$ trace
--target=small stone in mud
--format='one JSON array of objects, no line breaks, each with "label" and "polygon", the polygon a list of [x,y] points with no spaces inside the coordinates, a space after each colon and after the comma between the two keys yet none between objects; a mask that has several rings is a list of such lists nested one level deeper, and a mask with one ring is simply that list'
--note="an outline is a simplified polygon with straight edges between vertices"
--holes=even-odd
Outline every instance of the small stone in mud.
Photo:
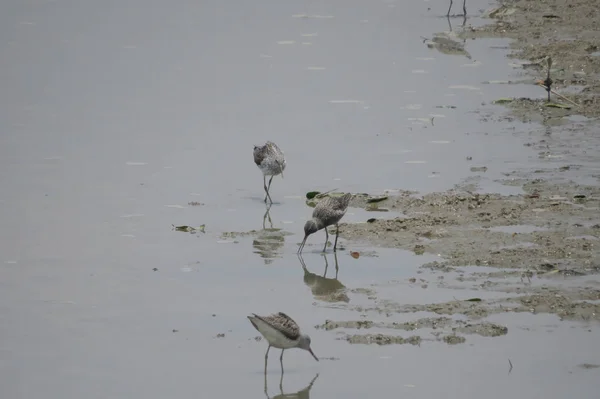
[{"label": "small stone in mud", "polygon": [[179,332],[179,330],[175,329],[173,329],[172,332],[175,333]]},{"label": "small stone in mud", "polygon": [[258,342],[259,342],[263,339],[262,338],[261,336],[258,336],[254,337],[254,340]]},{"label": "small stone in mud", "polygon": [[153,268],[152,270],[156,272],[157,270],[158,272],[158,268]]},{"label": "small stone in mud", "polygon": [[220,333],[216,335],[216,338],[223,338],[225,337],[225,333]]}]

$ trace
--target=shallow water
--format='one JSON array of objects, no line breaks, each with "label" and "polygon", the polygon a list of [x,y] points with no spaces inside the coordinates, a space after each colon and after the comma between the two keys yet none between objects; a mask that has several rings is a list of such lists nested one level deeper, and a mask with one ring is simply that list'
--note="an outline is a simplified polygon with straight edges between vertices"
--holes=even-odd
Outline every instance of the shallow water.
[{"label": "shallow water", "polygon": [[[503,110],[489,103],[500,96],[536,96],[540,88],[517,85],[482,85],[483,81],[505,79],[511,72],[502,40],[479,40],[466,43],[473,59],[442,54],[425,46],[420,37],[447,30],[446,2],[397,2],[330,1],[303,3],[272,1],[244,2],[142,1],[11,1],[0,6],[1,51],[0,78],[4,83],[0,96],[0,220],[0,393],[7,398],[250,396],[263,397],[264,382],[262,370],[264,347],[245,315],[283,310],[294,317],[312,338],[316,355],[340,359],[317,362],[298,349],[285,354],[284,393],[300,391],[319,373],[310,394],[314,397],[389,397],[403,394],[418,397],[565,397],[593,397],[597,371],[577,368],[577,364],[596,361],[589,351],[598,335],[548,316],[503,315],[510,334],[496,339],[469,337],[466,345],[450,346],[438,343],[378,347],[351,345],[314,326],[329,318],[356,318],[359,314],[324,306],[313,296],[295,252],[302,237],[302,225],[313,210],[304,205],[303,194],[314,189],[377,193],[386,189],[443,190],[473,176],[483,189],[509,192],[494,181],[504,172],[537,163],[537,155],[513,132],[527,125],[481,121],[486,116]],[[436,258],[342,242],[347,249],[338,255],[339,282],[351,289],[413,276],[421,264]],[[261,230],[265,211],[261,177],[251,158],[252,146],[270,139],[278,143],[288,157],[285,178],[274,178],[270,214],[274,227],[289,233],[268,248],[277,256],[266,256],[256,237],[222,238],[222,232]],[[321,232],[310,238],[303,257],[310,273],[322,273],[325,261],[319,252],[325,235]],[[385,293],[397,300],[421,304],[446,295],[431,289]],[[279,367],[276,350],[269,367],[269,396],[278,394]],[[538,323],[542,318],[555,325],[553,333],[522,331],[513,327]],[[351,222],[392,215],[350,209],[344,220]],[[206,225],[206,233],[190,234],[173,231],[171,225]],[[488,7],[487,1],[468,1],[472,11]],[[336,274],[332,254],[328,254],[328,278]],[[348,249],[379,255],[350,258]],[[472,166],[488,166],[486,173],[469,171]],[[361,295],[350,295],[350,303],[360,303]],[[515,368],[508,376],[507,356]],[[475,16],[468,23],[482,24]]]}]

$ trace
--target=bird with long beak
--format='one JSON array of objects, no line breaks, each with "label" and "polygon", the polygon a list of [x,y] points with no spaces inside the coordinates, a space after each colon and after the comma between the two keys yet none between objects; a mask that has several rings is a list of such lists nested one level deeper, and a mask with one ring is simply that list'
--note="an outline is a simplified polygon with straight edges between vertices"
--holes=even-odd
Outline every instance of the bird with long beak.
[{"label": "bird with long beak", "polygon": [[349,203],[352,198],[352,193],[347,193],[341,196],[327,196],[317,203],[312,214],[312,219],[306,222],[304,228],[305,235],[298,251],[298,255],[302,252],[308,236],[322,229],[325,229],[326,237],[325,244],[323,250],[324,253],[326,250],[328,239],[328,235],[327,226],[336,225],[336,236],[333,251],[336,252],[338,236],[339,234],[339,222],[346,213]]},{"label": "bird with long beak", "polygon": [[283,354],[286,349],[297,348],[307,350],[318,362],[319,360],[313,352],[311,348],[311,340],[309,336],[301,333],[299,326],[293,319],[283,312],[279,312],[268,316],[261,316],[254,314],[248,318],[252,324],[265,338],[269,345],[265,355],[265,369],[266,371],[269,349],[273,347],[282,349],[280,360],[281,366],[283,370]]}]

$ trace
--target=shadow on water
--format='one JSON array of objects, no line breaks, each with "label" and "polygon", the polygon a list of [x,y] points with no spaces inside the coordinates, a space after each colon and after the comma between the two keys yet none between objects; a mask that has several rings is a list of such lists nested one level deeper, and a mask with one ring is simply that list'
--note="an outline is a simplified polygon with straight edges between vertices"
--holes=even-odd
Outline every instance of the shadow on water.
[{"label": "shadow on water", "polygon": [[280,394],[272,397],[268,396],[268,389],[267,374],[265,369],[264,378],[264,391],[265,395],[268,399],[283,398],[304,398],[308,399],[310,396],[310,391],[313,385],[319,376],[318,372],[315,376],[306,387],[296,392],[290,393],[284,393],[283,388],[283,376],[284,374],[282,369],[282,371],[279,384]]},{"label": "shadow on water", "polygon": [[297,255],[304,271],[303,281],[310,288],[315,299],[327,302],[349,302],[349,298],[345,292],[346,287],[338,280],[338,276],[339,268],[337,254],[335,251],[333,254],[335,265],[335,278],[327,278],[328,264],[328,258],[326,254],[322,255],[325,262],[325,267],[322,276],[315,273],[310,272],[307,267],[301,254]]}]

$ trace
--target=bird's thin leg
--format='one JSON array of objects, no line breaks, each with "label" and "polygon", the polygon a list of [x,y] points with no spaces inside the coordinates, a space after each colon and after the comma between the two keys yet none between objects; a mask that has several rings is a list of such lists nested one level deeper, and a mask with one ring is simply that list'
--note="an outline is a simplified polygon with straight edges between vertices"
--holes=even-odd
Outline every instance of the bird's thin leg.
[{"label": "bird's thin leg", "polygon": [[285,349],[282,349],[281,355],[280,357],[280,361],[282,372],[283,374],[283,356]]},{"label": "bird's thin leg", "polygon": [[283,389],[282,384],[283,386],[283,378],[284,372],[282,367],[280,379],[280,383],[279,385],[282,398],[284,396]]},{"label": "bird's thin leg", "polygon": [[267,176],[263,175],[264,189],[266,194],[264,200],[265,204],[267,202],[267,198],[269,195],[267,186],[266,181],[266,177]]},{"label": "bird's thin leg", "polygon": [[464,15],[466,18],[467,13],[466,8],[466,0],[463,0],[463,9]]},{"label": "bird's thin leg", "polygon": [[451,9],[453,4],[453,0],[450,0],[450,3],[449,8],[447,14],[448,17],[450,14]]},{"label": "bird's thin leg", "polygon": [[328,240],[328,234],[327,227],[324,228],[326,234],[326,238],[325,243],[323,250],[323,253],[327,252],[326,251],[327,244]]},{"label": "bird's thin leg", "polygon": [[264,370],[265,374],[265,378],[266,380],[267,365],[268,359],[268,355],[271,345],[269,345],[265,355],[265,366]]},{"label": "bird's thin leg", "polygon": [[267,377],[266,369],[265,367],[264,378],[264,392],[267,398],[268,399],[270,399],[268,394],[268,390]]},{"label": "bird's thin leg", "polygon": [[339,233],[339,226],[340,225],[336,224],[336,235],[334,244],[334,248],[333,250],[335,254],[336,251],[337,244]]},{"label": "bird's thin leg", "polygon": [[[270,196],[269,192],[270,186],[274,176],[272,175],[269,181],[268,186],[265,187],[267,195],[271,204],[273,203],[273,202]],[[266,203],[266,199],[265,197],[265,201]]]}]

